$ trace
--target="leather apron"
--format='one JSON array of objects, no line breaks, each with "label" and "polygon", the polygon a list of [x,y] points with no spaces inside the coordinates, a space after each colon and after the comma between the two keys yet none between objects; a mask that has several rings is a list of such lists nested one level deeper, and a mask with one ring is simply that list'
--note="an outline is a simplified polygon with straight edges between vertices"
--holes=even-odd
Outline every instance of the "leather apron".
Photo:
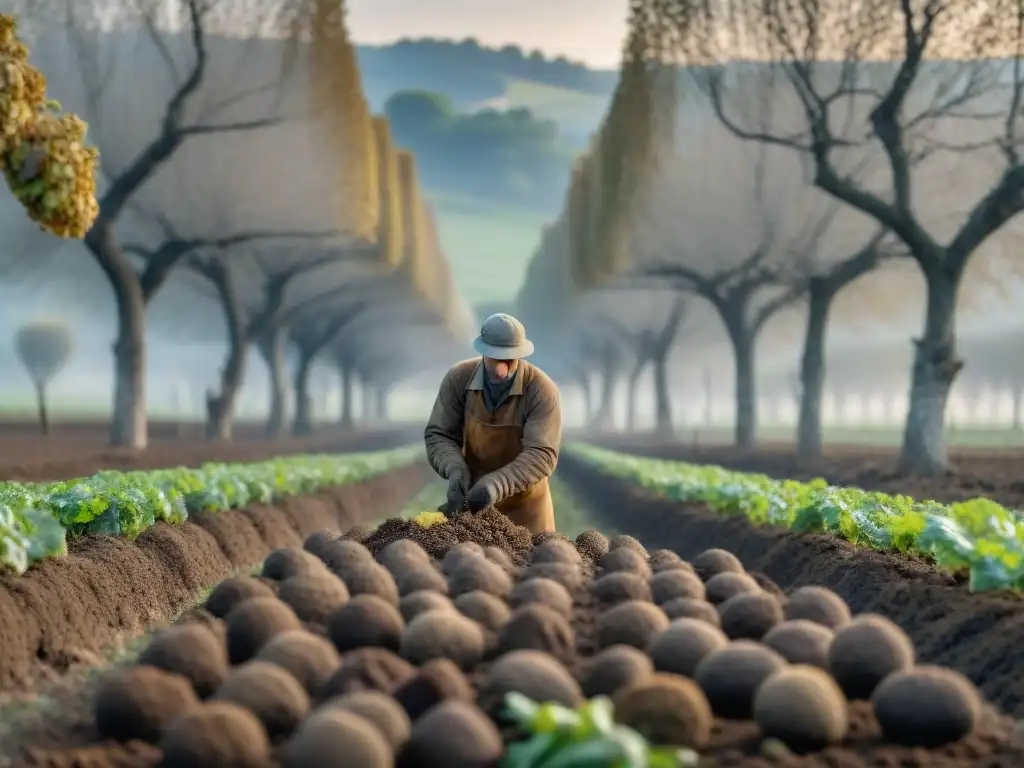
[{"label": "leather apron", "polygon": [[[518,420],[518,409],[523,397],[509,397],[491,414],[486,407],[482,390],[469,391],[464,426],[463,454],[470,471],[470,488],[482,477],[509,464],[522,452],[523,429]],[[513,523],[525,527],[532,533],[555,531],[554,511],[548,478],[544,479],[534,485],[498,503],[496,508],[511,519]]]}]

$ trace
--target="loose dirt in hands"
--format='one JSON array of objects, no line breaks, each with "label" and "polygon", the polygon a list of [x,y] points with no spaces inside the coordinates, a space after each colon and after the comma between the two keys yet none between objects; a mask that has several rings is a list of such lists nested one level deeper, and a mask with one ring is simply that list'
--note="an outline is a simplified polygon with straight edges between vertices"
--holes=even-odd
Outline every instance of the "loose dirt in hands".
[{"label": "loose dirt in hands", "polygon": [[712,547],[724,547],[738,556],[748,568],[763,572],[785,590],[807,585],[824,586],[837,592],[855,612],[877,612],[895,621],[911,636],[921,661],[951,667],[967,675],[1000,710],[1024,718],[1024,646],[1024,599],[1008,593],[971,594],[963,581],[921,559],[873,551],[832,536],[794,534],[784,529],[750,526],[744,519],[720,515],[699,505],[683,505],[658,498],[624,482],[602,474],[571,458],[561,459],[559,473],[588,504],[598,524],[608,521],[652,546],[669,547],[686,558]]},{"label": "loose dirt in hands", "polygon": [[257,564],[274,548],[300,545],[308,534],[323,529],[339,531],[398,509],[428,480],[426,464],[417,464],[356,484],[335,488],[316,495],[285,499],[274,507],[252,505],[240,510],[192,515],[184,525],[156,524],[133,541],[111,536],[89,536],[71,541],[69,556],[44,561],[20,577],[0,578],[0,689],[7,694],[50,681],[76,664],[97,662],[103,649],[122,636],[139,633],[149,625],[168,621],[190,605],[197,594],[241,568]]},{"label": "loose dirt in hands", "polygon": [[[639,647],[631,652],[633,668],[628,676],[605,676],[606,694],[620,693],[624,684],[652,681],[652,661],[664,675],[665,665],[682,664],[677,655],[668,659],[657,656],[657,647],[681,648],[680,642],[645,644],[639,622],[615,622],[610,617],[632,615],[646,622],[653,642],[669,624],[649,597],[598,606],[592,596],[593,578],[606,575],[610,569],[647,579],[666,570],[698,571],[710,580],[709,563],[732,569],[757,565],[753,561],[727,563],[724,557],[697,557],[706,547],[692,542],[685,549],[694,555],[692,565],[675,559],[666,551],[653,552],[650,560],[613,554],[606,559],[596,555],[606,569],[595,568],[592,548],[578,548],[579,559],[560,544],[546,549],[547,556],[534,558],[544,538],[516,532],[487,513],[446,523],[451,529],[446,535],[437,533],[442,526],[417,531],[399,525],[400,521],[388,521],[367,539],[371,550],[380,552],[387,544],[400,538],[401,529],[432,548],[436,564],[456,542],[473,540],[464,537],[471,528],[487,531],[502,530],[506,546],[478,541],[480,545],[499,546],[511,562],[547,560],[543,565],[558,565],[548,572],[574,582],[574,607],[570,618],[536,604],[500,621],[482,663],[468,667],[464,678],[450,661],[429,661],[417,671],[393,652],[366,648],[323,662],[329,666],[319,677],[332,680],[326,686],[333,694],[342,692],[342,685],[371,686],[395,697],[412,719],[411,739],[425,737],[440,748],[441,762],[403,762],[409,755],[400,744],[409,738],[409,730],[391,728],[388,733],[397,736],[398,765],[452,765],[450,741],[463,738],[474,728],[450,726],[424,735],[427,723],[448,722],[432,704],[444,700],[470,720],[455,720],[458,724],[473,722],[482,729],[483,713],[472,706],[474,691],[468,687],[467,680],[475,685],[482,708],[493,694],[491,670],[497,670],[502,644],[512,651],[545,648],[560,656],[567,638],[571,638],[564,669],[551,657],[543,657],[544,664],[504,678],[515,690],[542,690],[578,701],[569,672],[586,688],[593,685],[591,660],[599,641],[606,643],[611,635],[631,636]],[[971,733],[951,744],[930,749],[896,746],[884,737],[871,702],[844,702],[840,693],[835,705],[846,709],[850,728],[840,742],[802,757],[765,738],[758,725],[747,716],[736,720],[714,719],[708,742],[700,747],[701,766],[760,768],[770,766],[850,768],[864,767],[938,768],[1010,768],[1024,765],[1024,748],[1015,744],[1015,722],[984,705],[976,715]],[[68,768],[87,765],[91,768],[154,768],[160,759],[159,748],[135,741],[123,745],[101,744],[93,716],[94,702],[83,696],[72,711],[65,711],[59,727],[51,727],[34,742],[36,746],[23,753],[31,758],[24,764],[31,767]],[[692,675],[710,699],[722,701],[722,691],[714,698],[715,676],[698,667]],[[325,626],[306,625],[315,635],[333,637],[342,627],[329,618]],[[402,630],[400,644],[387,639],[399,654],[405,654],[406,634],[417,634],[417,654],[424,649],[422,631],[413,633]],[[471,645],[446,635],[450,657],[461,657]],[[757,587],[744,582],[754,595],[765,588],[774,593],[774,583],[762,574],[756,574]],[[271,746],[267,753],[268,765],[279,765],[288,744]],[[224,620],[204,618],[218,637],[226,636]],[[730,609],[724,604],[709,609],[726,626]],[[678,710],[663,711],[657,728],[673,723]],[[631,519],[648,517],[649,507],[630,507]],[[906,710],[928,709],[929,700],[911,700]],[[639,703],[640,711],[657,706],[652,696],[644,695]],[[383,622],[390,613],[386,601],[375,600]],[[621,539],[612,544],[639,552],[636,542]],[[313,696],[312,713],[322,712],[323,696]],[[531,577],[530,567],[517,569],[519,584]],[[452,632],[458,621],[434,622],[446,632]],[[603,498],[611,488],[591,485]],[[662,548],[667,542],[663,530],[661,539],[650,542]],[[552,588],[534,594],[555,596],[559,590]],[[830,703],[825,701],[811,708],[812,714]],[[743,680],[743,670],[727,667],[739,675],[734,679]],[[496,766],[497,757],[478,764]],[[435,610],[467,610],[453,605]],[[459,564],[448,577],[453,584]],[[764,653],[764,647],[751,641],[750,645]],[[684,579],[669,580],[683,587]],[[343,706],[336,698],[329,706]],[[468,554],[464,564],[478,555]],[[394,568],[403,567],[396,557]],[[715,592],[706,581],[708,594]],[[254,700],[254,711],[262,711]],[[491,600],[505,601],[492,595]]]}]

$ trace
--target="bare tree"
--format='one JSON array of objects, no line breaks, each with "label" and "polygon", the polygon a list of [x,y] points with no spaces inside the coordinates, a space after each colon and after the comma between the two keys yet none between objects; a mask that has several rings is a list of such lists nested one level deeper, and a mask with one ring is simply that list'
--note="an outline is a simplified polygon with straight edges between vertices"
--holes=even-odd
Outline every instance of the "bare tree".
[{"label": "bare tree", "polygon": [[15,347],[18,356],[32,380],[36,392],[38,415],[42,434],[48,435],[50,431],[46,398],[46,388],[67,362],[72,350],[72,334],[66,323],[50,321],[38,321],[21,326],[15,336]]},{"label": "bare tree", "polygon": [[[869,216],[903,240],[920,269],[927,287],[924,328],[915,345],[909,408],[903,439],[901,468],[912,473],[939,474],[946,470],[945,412],[952,385],[962,366],[956,343],[956,299],[968,262],[982,244],[1024,208],[1024,175],[1019,128],[1024,81],[1020,47],[1024,41],[1024,5],[1018,0],[993,0],[982,4],[938,0],[878,0],[849,4],[832,0],[700,3],[677,0],[648,0],[634,22],[654,31],[659,49],[653,54],[665,61],[678,58],[710,65],[694,73],[718,120],[740,139],[791,149],[810,162],[817,187]],[[954,173],[958,196],[974,198],[964,216],[949,217],[940,204]],[[850,162],[860,163],[867,153],[879,157],[885,171],[866,179],[848,174]],[[768,62],[763,65],[732,63],[739,60]],[[913,171],[926,158],[928,169]]]}]

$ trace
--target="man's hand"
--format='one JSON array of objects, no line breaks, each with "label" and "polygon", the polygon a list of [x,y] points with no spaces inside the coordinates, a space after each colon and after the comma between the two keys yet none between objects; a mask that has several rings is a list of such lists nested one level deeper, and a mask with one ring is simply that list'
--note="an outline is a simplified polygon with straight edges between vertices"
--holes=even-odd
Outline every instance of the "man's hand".
[{"label": "man's hand", "polygon": [[495,500],[495,491],[491,488],[489,484],[479,483],[472,488],[466,498],[471,512],[476,513],[494,504]]},{"label": "man's hand", "polygon": [[465,506],[466,498],[466,478],[462,473],[454,472],[448,477],[448,485],[446,509],[451,513],[457,512]]}]

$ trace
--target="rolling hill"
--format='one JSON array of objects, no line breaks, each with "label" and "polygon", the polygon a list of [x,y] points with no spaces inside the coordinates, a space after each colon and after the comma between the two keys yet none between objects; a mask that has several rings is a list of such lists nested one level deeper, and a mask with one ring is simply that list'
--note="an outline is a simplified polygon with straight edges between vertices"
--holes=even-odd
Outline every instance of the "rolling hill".
[{"label": "rolling hill", "polygon": [[[388,98],[397,91],[424,90],[446,95],[464,113],[489,108],[503,110],[528,107],[537,117],[554,121],[563,139],[576,150],[582,150],[601,120],[618,76],[614,70],[594,70],[564,59],[551,59],[510,46],[500,49],[487,48],[470,41],[422,40],[402,40],[387,46],[358,46],[358,54],[364,85],[373,110],[381,111]],[[538,241],[542,226],[557,215],[558,210],[518,209],[446,190],[432,188],[429,192],[438,214],[441,233],[460,291],[474,304],[509,301],[519,288],[528,261]]]}]

